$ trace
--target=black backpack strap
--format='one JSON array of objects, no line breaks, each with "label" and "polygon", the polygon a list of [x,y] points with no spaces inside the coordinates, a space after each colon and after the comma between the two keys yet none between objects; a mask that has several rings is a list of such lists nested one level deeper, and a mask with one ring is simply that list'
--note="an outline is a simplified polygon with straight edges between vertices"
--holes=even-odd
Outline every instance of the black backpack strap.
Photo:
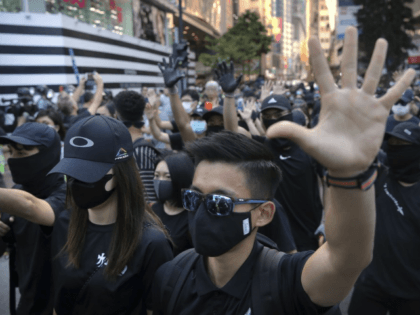
[{"label": "black backpack strap", "polygon": [[280,297],[278,282],[279,277],[278,274],[278,266],[280,261],[285,254],[274,249],[264,247],[259,256],[255,267],[254,268],[254,273],[252,281],[251,296],[253,314],[260,315],[265,315],[276,314],[280,312],[281,306],[279,297]]},{"label": "black backpack strap", "polygon": [[167,310],[166,314],[172,314],[177,300],[183,286],[188,276],[191,271],[193,266],[200,256],[195,252],[194,248],[192,248],[183,252],[173,259],[172,264],[171,263],[172,268],[168,268],[165,273],[164,278],[166,281],[162,287],[161,296],[163,297],[162,301],[163,305],[167,305]]}]

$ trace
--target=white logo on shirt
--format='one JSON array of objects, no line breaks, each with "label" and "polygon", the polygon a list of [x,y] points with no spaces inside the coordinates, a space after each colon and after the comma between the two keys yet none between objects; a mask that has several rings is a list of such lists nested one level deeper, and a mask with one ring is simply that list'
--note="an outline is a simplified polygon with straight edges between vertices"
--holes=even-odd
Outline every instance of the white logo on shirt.
[{"label": "white logo on shirt", "polygon": [[97,257],[98,260],[97,265],[98,267],[102,267],[104,265],[106,266],[108,262],[107,263],[107,259],[104,253],[101,254],[103,255],[98,255],[98,259]]},{"label": "white logo on shirt", "polygon": [[[100,254],[102,255],[98,255],[97,260],[98,258],[97,267],[107,266],[108,262],[107,257],[106,259],[105,253]],[[125,267],[122,272],[121,272],[119,276],[121,276],[125,274],[128,269],[128,268],[126,265]]]},{"label": "white logo on shirt", "polygon": [[280,157],[281,160],[286,160],[290,158],[291,158],[291,156],[283,157],[281,154]]},{"label": "white logo on shirt", "polygon": [[243,315],[251,315],[251,308],[247,309],[249,310]]},{"label": "white logo on shirt", "polygon": [[399,204],[395,197],[391,195],[387,188],[387,183],[384,184],[384,189],[385,193],[389,196],[392,201],[393,201],[397,208],[397,211],[404,216],[403,208],[400,206],[399,205]]}]

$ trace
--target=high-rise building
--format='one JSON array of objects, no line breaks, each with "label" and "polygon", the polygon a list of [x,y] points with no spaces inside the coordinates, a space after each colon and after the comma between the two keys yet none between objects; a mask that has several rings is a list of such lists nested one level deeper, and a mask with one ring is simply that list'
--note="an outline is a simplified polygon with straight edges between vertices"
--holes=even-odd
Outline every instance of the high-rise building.
[{"label": "high-rise building", "polygon": [[319,3],[319,38],[325,57],[328,57],[330,52],[331,44],[331,32],[330,21],[329,12],[326,1],[324,0],[320,0]]}]

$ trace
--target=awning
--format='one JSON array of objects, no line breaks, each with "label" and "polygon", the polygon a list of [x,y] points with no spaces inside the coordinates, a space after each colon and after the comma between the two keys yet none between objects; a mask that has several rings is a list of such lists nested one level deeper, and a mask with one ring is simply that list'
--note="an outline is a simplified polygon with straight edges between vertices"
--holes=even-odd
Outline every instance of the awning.
[{"label": "awning", "polygon": [[[218,38],[222,35],[215,28],[204,20],[187,12],[183,11],[183,22],[187,25],[192,26],[210,36],[214,38]],[[179,15],[178,10],[177,10],[174,15],[174,23],[178,24],[178,19]]]}]

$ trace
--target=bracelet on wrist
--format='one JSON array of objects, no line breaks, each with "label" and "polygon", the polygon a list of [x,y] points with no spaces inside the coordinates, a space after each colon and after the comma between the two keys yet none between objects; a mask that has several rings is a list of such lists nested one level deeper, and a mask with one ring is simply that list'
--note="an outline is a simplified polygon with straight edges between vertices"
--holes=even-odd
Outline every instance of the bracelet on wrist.
[{"label": "bracelet on wrist", "polygon": [[326,182],[328,187],[330,186],[342,188],[347,189],[361,189],[362,191],[366,191],[370,189],[374,184],[378,175],[378,165],[374,162],[369,168],[369,169],[362,173],[354,177],[346,178],[339,178],[330,176],[327,170],[326,175]]},{"label": "bracelet on wrist", "polygon": [[234,98],[234,93],[225,93],[225,98]]}]

